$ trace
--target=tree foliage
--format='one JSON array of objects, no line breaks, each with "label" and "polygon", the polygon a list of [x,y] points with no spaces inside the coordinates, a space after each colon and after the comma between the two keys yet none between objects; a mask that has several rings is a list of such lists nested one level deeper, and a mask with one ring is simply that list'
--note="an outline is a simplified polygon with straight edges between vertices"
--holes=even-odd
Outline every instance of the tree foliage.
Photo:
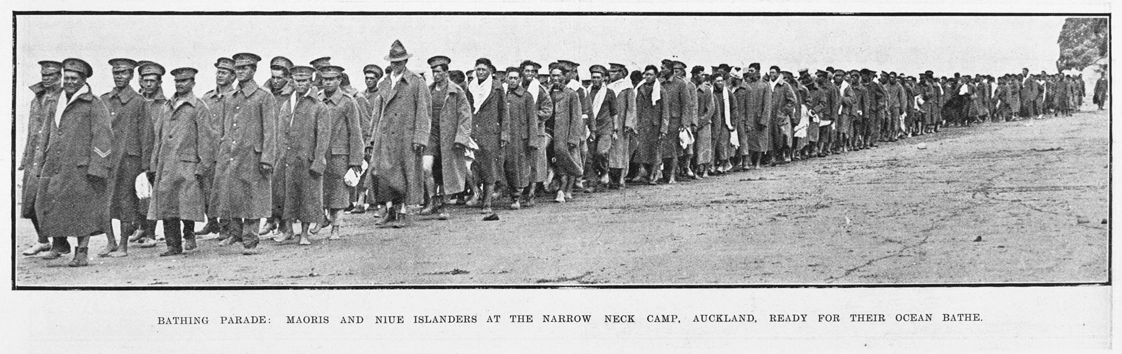
[{"label": "tree foliage", "polygon": [[1058,70],[1076,69],[1081,70],[1109,54],[1109,24],[1107,18],[1067,18],[1060,33],[1057,41],[1060,51],[1060,55],[1056,63]]}]

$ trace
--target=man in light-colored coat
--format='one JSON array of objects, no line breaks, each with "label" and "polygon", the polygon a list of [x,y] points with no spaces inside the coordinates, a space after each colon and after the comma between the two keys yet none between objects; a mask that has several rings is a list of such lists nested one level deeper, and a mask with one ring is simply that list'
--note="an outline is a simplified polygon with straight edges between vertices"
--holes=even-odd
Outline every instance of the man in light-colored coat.
[{"label": "man in light-colored coat", "polygon": [[430,138],[431,120],[431,97],[428,87],[419,75],[408,70],[405,65],[411,56],[398,40],[391,45],[390,53],[385,59],[391,63],[386,78],[379,85],[378,89],[382,108],[378,117],[373,153],[376,200],[387,203],[387,212],[381,222],[386,226],[403,227],[409,224],[409,212],[405,205],[418,205],[424,201],[424,185],[421,162],[421,157]]}]

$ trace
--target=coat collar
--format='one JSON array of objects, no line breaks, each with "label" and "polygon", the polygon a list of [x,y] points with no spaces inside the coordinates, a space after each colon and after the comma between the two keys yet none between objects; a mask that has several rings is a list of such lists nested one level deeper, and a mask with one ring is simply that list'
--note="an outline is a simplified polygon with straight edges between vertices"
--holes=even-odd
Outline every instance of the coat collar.
[{"label": "coat collar", "polygon": [[527,92],[525,88],[520,85],[516,85],[513,90],[509,90],[506,92],[511,93],[512,93],[519,97],[524,96]]},{"label": "coat collar", "polygon": [[253,80],[249,80],[244,82],[239,82],[237,85],[237,89],[233,90],[236,92],[241,90],[245,96],[250,96],[254,94],[259,88],[258,84]]},{"label": "coat collar", "polygon": [[166,100],[166,99],[165,95],[164,95],[161,87],[157,87],[156,91],[150,99],[154,101],[161,101]]},{"label": "coat collar", "polygon": [[318,99],[326,103],[331,103],[335,105],[339,105],[343,102],[344,98],[349,97],[340,89],[336,89],[336,91],[332,94],[330,96],[326,95],[326,91],[322,91],[319,95]]},{"label": "coat collar", "polygon": [[35,84],[28,87],[33,93],[37,95],[42,93],[46,91],[46,89],[42,82],[39,82]]},{"label": "coat collar", "polygon": [[173,110],[177,109],[184,104],[187,104],[193,107],[198,107],[198,100],[193,93],[189,93],[186,97],[173,96],[174,101],[170,101]]},{"label": "coat collar", "polygon": [[388,104],[392,99],[396,97],[397,91],[402,90],[403,85],[412,85],[420,77],[407,68],[406,67],[403,71],[399,80],[396,84],[392,84],[393,75],[392,71],[386,74],[387,78],[381,81],[380,85],[385,85],[385,90],[379,89],[380,92],[386,92],[386,96],[385,103]]},{"label": "coat collar", "polygon": [[266,85],[273,94],[288,95],[294,92],[294,87],[291,80],[285,80],[285,85],[278,90],[273,89],[273,80],[275,80],[271,78],[266,81]]},{"label": "coat collar", "polygon": [[133,98],[140,95],[130,86],[126,86],[124,89],[114,87],[116,88],[109,92],[108,97],[111,98],[116,97],[121,103],[126,104]]}]

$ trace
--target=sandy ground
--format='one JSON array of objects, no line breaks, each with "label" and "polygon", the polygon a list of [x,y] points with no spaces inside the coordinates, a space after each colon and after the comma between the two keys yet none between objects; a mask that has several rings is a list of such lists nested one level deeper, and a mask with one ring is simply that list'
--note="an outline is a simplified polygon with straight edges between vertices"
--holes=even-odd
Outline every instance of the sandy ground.
[{"label": "sandy ground", "polygon": [[[132,249],[130,257],[115,259],[92,257],[89,268],[66,268],[68,257],[51,261],[15,254],[17,285],[162,286],[440,284],[801,284],[1068,282],[1101,282],[1108,278],[1109,116],[1105,111],[1027,122],[987,124],[971,128],[949,128],[938,134],[908,139],[874,149],[674,185],[638,186],[619,192],[580,195],[565,205],[545,202],[534,208],[513,211],[498,208],[502,220],[485,222],[477,209],[454,208],[451,221],[419,221],[412,229],[374,229],[372,215],[344,215],[343,241],[315,240],[313,246],[277,245],[267,239],[259,256],[240,256],[239,246],[219,247],[215,241],[200,241],[200,249],[180,257],[156,257],[164,248]],[[16,221],[16,253],[31,245],[35,237],[28,220]],[[104,236],[91,241],[91,254],[105,245]]]}]

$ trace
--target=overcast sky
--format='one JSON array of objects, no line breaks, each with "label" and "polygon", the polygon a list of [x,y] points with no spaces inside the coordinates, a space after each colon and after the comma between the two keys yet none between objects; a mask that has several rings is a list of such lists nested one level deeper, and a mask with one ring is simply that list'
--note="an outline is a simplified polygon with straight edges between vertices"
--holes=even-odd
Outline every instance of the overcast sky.
[{"label": "overcast sky", "polygon": [[[1056,42],[1064,17],[823,17],[801,16],[740,17],[732,16],[329,16],[300,15],[278,16],[60,15],[17,16],[18,88],[37,82],[37,60],[76,57],[89,61],[96,70],[90,84],[100,93],[112,85],[106,60],[117,57],[154,60],[169,69],[189,65],[202,70],[201,88],[211,86],[214,59],[244,51],[258,54],[267,60],[281,54],[302,65],[319,56],[332,56],[332,62],[354,73],[369,63],[383,65],[391,42],[399,38],[414,57],[409,64],[412,70],[427,70],[426,59],[436,54],[452,57],[452,69],[469,69],[478,57],[488,57],[499,67],[511,66],[526,58],[545,63],[565,58],[582,64],[582,70],[595,63],[651,64],[672,56],[691,65],[746,64],[753,62],[790,68],[868,68],[913,74],[930,69],[938,74],[1019,72],[1021,68],[1054,71],[1058,50]],[[265,80],[268,70],[258,70],[259,80]]]},{"label": "overcast sky", "polygon": [[[32,95],[26,88],[39,80],[37,60],[76,57],[89,61],[96,72],[89,82],[99,95],[113,88],[107,59],[119,57],[157,61],[169,70],[187,65],[201,70],[195,94],[200,95],[213,87],[214,59],[240,52],[253,52],[267,60],[281,54],[302,65],[319,56],[331,56],[333,64],[345,67],[352,77],[359,76],[364,64],[384,64],[391,43],[398,38],[414,56],[408,66],[415,71],[427,71],[426,59],[437,54],[451,57],[453,69],[470,69],[476,58],[489,57],[497,67],[507,67],[529,58],[543,64],[563,58],[581,63],[582,78],[591,64],[624,63],[634,70],[666,58],[676,58],[691,66],[727,63],[735,67],[759,61],[765,68],[774,64],[793,71],[799,68],[866,68],[915,74],[930,69],[938,74],[1019,72],[1022,67],[1053,72],[1058,54],[1057,38],[1065,17],[1027,16],[964,17],[960,16],[900,17],[822,16],[456,16],[358,15],[336,16],[296,15],[185,16],[181,15],[21,15],[16,17],[16,81],[17,122],[26,122],[26,105]],[[257,74],[258,82],[263,82],[269,74],[264,64]],[[17,123],[17,138],[23,140],[26,127]],[[165,77],[164,92],[172,93],[172,81]],[[356,88],[363,89],[362,80],[354,80]]]}]

